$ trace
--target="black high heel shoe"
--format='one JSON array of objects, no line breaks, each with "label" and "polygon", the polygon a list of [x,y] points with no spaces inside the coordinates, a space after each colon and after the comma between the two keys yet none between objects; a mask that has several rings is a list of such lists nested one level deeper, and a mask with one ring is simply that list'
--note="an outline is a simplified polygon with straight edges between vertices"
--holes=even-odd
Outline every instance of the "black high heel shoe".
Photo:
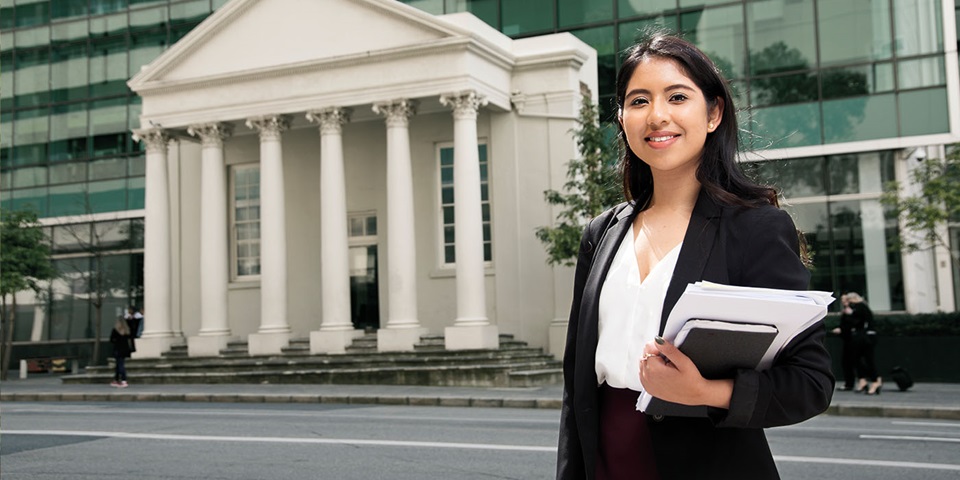
[{"label": "black high heel shoe", "polygon": [[866,392],[867,395],[878,395],[881,393],[882,385],[881,381],[878,378],[877,382],[871,384],[871,386]]},{"label": "black high heel shoe", "polygon": [[859,393],[865,392],[867,388],[869,382],[865,379],[860,379],[859,383],[858,383],[856,389],[855,387],[854,392]]}]

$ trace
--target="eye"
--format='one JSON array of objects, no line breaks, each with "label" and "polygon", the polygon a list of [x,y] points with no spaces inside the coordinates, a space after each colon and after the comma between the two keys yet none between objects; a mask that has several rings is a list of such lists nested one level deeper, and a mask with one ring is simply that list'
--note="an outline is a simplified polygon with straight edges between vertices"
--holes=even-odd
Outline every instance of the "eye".
[{"label": "eye", "polygon": [[649,103],[647,99],[643,97],[636,97],[631,100],[629,104],[632,106],[639,105],[644,105],[648,103]]},{"label": "eye", "polygon": [[681,93],[673,93],[668,99],[672,102],[681,102],[689,98],[685,94]]}]

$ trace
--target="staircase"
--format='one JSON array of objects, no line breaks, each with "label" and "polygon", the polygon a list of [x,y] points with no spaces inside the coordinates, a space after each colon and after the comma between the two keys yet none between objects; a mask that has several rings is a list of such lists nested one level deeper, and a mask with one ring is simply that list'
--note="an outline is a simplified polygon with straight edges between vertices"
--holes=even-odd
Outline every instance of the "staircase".
[{"label": "staircase", "polygon": [[[131,382],[143,384],[238,383],[317,384],[361,384],[494,387],[529,387],[554,384],[562,381],[561,363],[538,348],[533,348],[507,334],[500,335],[500,348],[452,351],[445,350],[442,335],[423,335],[412,352],[378,352],[376,334],[369,333],[355,339],[344,354],[310,354],[309,339],[292,339],[279,355],[249,356],[246,341],[231,342],[215,357],[188,357],[186,345],[175,345],[159,359],[129,359],[126,365]],[[113,378],[112,366],[87,367],[85,373],[62,377],[64,383],[107,383]]]}]

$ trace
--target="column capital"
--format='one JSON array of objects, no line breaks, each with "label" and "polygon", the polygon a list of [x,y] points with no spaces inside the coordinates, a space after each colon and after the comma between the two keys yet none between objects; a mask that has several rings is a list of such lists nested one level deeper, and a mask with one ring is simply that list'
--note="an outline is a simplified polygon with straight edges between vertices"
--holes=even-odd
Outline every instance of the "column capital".
[{"label": "column capital", "polygon": [[281,132],[289,128],[291,119],[289,115],[267,115],[247,119],[245,124],[249,128],[258,130],[261,140],[266,140],[270,139],[279,140]]},{"label": "column capital", "polygon": [[320,134],[340,134],[342,130],[342,126],[350,120],[353,110],[347,107],[330,107],[307,112],[306,117],[311,123],[320,124]]},{"label": "column capital", "polygon": [[476,118],[477,112],[480,107],[485,106],[488,102],[484,95],[479,94],[472,90],[464,91],[446,94],[440,96],[440,103],[453,109],[455,119],[465,119]]},{"label": "column capital", "polygon": [[167,145],[172,138],[167,131],[157,128],[152,128],[148,129],[139,129],[133,130],[133,140],[145,143],[147,153],[166,153],[167,149]]},{"label": "column capital", "polygon": [[223,140],[232,135],[233,131],[233,125],[229,123],[217,122],[207,123],[190,125],[187,130],[188,134],[201,139],[204,148],[213,147],[222,147]]},{"label": "column capital", "polygon": [[376,114],[384,115],[386,118],[386,123],[388,127],[407,127],[411,116],[415,115],[418,104],[417,100],[405,99],[391,100],[393,101],[380,102],[373,104],[372,109]]}]

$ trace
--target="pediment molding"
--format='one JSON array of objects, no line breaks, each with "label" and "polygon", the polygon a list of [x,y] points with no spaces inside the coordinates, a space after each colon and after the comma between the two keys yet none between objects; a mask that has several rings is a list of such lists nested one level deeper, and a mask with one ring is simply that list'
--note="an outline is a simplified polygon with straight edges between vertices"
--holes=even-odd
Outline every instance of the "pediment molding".
[{"label": "pediment molding", "polygon": [[135,91],[140,95],[162,93],[181,90],[185,88],[196,88],[254,82],[260,80],[310,73],[317,71],[338,69],[364,64],[374,64],[388,59],[392,61],[455,52],[473,53],[504,69],[511,69],[515,63],[515,59],[501,51],[492,50],[486,45],[473,42],[468,37],[442,39],[438,41],[372,52],[323,58],[291,64],[239,71],[210,76],[179,80],[161,80],[140,84]]},{"label": "pediment molding", "polygon": [[[232,0],[217,10],[181,39],[128,81],[128,86],[136,92],[146,91],[157,85],[168,82],[165,77],[202,48],[214,37],[246,14],[251,8],[269,0]],[[510,52],[504,50],[494,42],[478,34],[453,23],[447,22],[418,9],[394,0],[350,0],[350,6],[357,6],[370,10],[369,14],[393,19],[418,30],[439,37],[441,47],[444,40],[463,38],[469,39],[500,57],[511,57]],[[404,53],[405,47],[359,53],[354,55],[344,55],[327,58],[342,61],[351,57],[372,56],[388,54]],[[262,70],[275,69],[279,71],[289,68],[298,69],[313,61],[305,61],[267,67]],[[230,72],[223,76],[243,75],[260,70],[258,68],[244,71]],[[424,42],[419,46],[434,47],[433,42]]]}]

